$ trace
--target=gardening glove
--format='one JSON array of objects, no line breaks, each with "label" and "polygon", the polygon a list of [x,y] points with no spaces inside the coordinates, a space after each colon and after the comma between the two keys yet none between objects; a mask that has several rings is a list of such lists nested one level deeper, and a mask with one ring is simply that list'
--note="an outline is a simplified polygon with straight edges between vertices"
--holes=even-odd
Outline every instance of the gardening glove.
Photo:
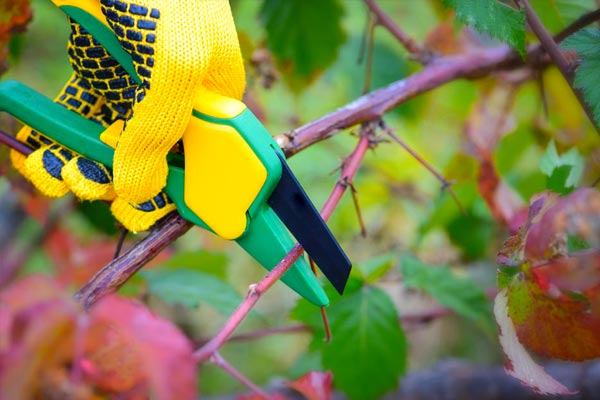
[{"label": "gardening glove", "polygon": [[[14,165],[44,193],[51,196],[61,196],[71,189],[80,198],[113,200],[111,211],[131,231],[144,230],[175,207],[161,191],[166,183],[167,168],[166,155],[180,138],[190,118],[195,94],[201,85],[223,95],[240,99],[244,89],[245,77],[235,30],[227,0],[198,0],[182,2],[163,0],[139,0],[134,4],[126,1],[100,0],[102,11],[126,51],[132,55],[135,68],[143,83],[139,85],[82,29],[75,22],[68,52],[76,74],[56,100],[63,105],[106,126],[115,121],[125,119],[125,123],[113,125],[107,137],[116,147],[113,172],[99,164],[76,155],[28,128],[22,129],[17,138],[40,148],[25,160],[17,154],[13,154]],[[115,126],[120,127],[115,137]]]},{"label": "gardening glove", "polygon": [[191,116],[196,94],[202,85],[210,90],[226,96],[241,99],[245,84],[244,69],[233,19],[227,0],[188,0],[184,1],[162,0],[135,0],[135,4],[125,1],[102,0],[103,8],[110,24],[122,42],[122,46],[133,55],[134,65],[143,82],[137,89],[131,116],[127,121],[118,141],[114,157],[114,187],[119,198],[130,203],[142,203],[155,196],[165,187],[168,170],[166,155],[182,136]]},{"label": "gardening glove", "polygon": [[[12,164],[24,175],[45,195],[52,197],[61,197],[71,190],[79,198],[85,200],[104,200],[111,201],[117,199],[112,184],[112,170],[100,163],[80,156],[28,127],[24,127],[17,133],[17,139],[29,145],[35,151],[27,157],[15,151],[11,151]],[[121,108],[111,109],[111,105],[90,88],[86,82],[74,75],[68,82],[55,101],[67,108],[106,127],[112,118],[120,115]],[[146,230],[158,220],[176,208],[166,195],[162,192],[150,200],[140,204],[113,201],[111,209],[116,218],[129,230],[135,232]]]}]

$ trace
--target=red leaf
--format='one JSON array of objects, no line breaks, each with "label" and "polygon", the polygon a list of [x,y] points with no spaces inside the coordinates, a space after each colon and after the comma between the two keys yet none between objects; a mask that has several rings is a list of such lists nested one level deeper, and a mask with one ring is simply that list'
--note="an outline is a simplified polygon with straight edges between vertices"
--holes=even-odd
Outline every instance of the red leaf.
[{"label": "red leaf", "polygon": [[[0,326],[0,337],[4,337],[5,344],[0,351],[0,398],[7,399],[47,398],[49,393],[56,393],[56,387],[70,387],[65,375],[65,381],[47,380],[49,376],[61,376],[60,371],[72,358],[72,345],[79,309],[75,303],[61,292],[60,288],[47,279],[38,277],[32,277],[16,283],[0,295],[0,303],[3,307],[3,319],[9,322]],[[72,390],[78,391],[73,385]],[[70,392],[63,395],[68,396]]]},{"label": "red leaf", "polygon": [[548,198],[544,207],[536,216],[528,230],[525,246],[525,257],[533,263],[538,262],[544,262],[555,256],[568,254],[568,240],[570,236],[584,240],[594,247],[599,247],[600,243],[600,192],[591,188],[581,188],[566,196],[558,199],[554,196]]},{"label": "red leaf", "polygon": [[331,398],[332,380],[333,376],[331,372],[325,372],[311,371],[294,381],[288,382],[285,385],[297,391],[303,395],[309,400],[330,400]]},{"label": "red leaf", "polygon": [[113,259],[116,246],[116,241],[108,239],[98,239],[84,242],[73,234],[57,226],[48,236],[44,243],[44,248],[51,259],[57,271],[57,278],[61,283],[82,286],[103,266]]},{"label": "red leaf", "polygon": [[471,150],[479,161],[478,184],[478,189],[495,219],[507,226],[524,207],[520,198],[512,189],[503,182],[496,170],[493,157],[494,149],[502,136],[514,129],[514,119],[510,113],[514,95],[514,89],[506,86],[498,85],[482,94],[471,110],[465,129],[467,140]]},{"label": "red leaf", "polygon": [[[124,361],[128,379],[130,383],[138,381],[139,376],[128,369],[138,366],[142,372],[153,398],[164,400],[174,399],[181,400],[196,398],[196,373],[191,344],[183,334],[171,323],[152,314],[143,306],[132,301],[112,296],[100,301],[92,310],[90,316],[95,323],[103,323],[111,328],[106,330],[105,340],[118,355],[95,354],[90,358],[97,360],[99,371],[103,371],[101,384],[118,385],[123,382],[116,382],[120,377],[107,372],[120,365],[120,361]],[[101,353],[104,349],[98,349]]]},{"label": "red leaf", "polygon": [[69,294],[47,278],[31,277],[14,283],[0,294],[0,399],[59,398],[92,399],[91,393],[100,389],[106,394],[129,400],[151,398],[162,400],[179,399],[196,399],[196,375],[191,346],[185,337],[170,323],[157,317],[140,304],[113,296],[100,301],[89,314],[85,313]]},{"label": "red leaf", "polygon": [[20,202],[23,206],[25,212],[39,223],[44,224],[47,222],[49,213],[50,213],[50,208],[55,199],[50,198],[41,196],[36,194],[27,194],[21,193]]},{"label": "red leaf", "polygon": [[[513,275],[507,287],[509,316],[514,324],[519,340],[530,350],[543,356],[574,361],[580,361],[600,357],[600,249],[600,191],[583,187],[564,197],[549,193],[540,194],[531,202],[528,220],[520,232],[507,240],[498,258],[499,263],[508,267],[516,267],[521,271]],[[504,270],[509,276],[515,272]]]},{"label": "red leaf", "polygon": [[494,312],[499,328],[499,338],[503,349],[508,359],[508,364],[506,367],[507,373],[516,378],[539,393],[544,394],[574,394],[563,385],[545,372],[543,368],[536,363],[529,355],[517,337],[513,323],[508,316],[508,302],[507,291],[503,289],[496,297],[494,305]]},{"label": "red leaf", "polygon": [[575,253],[565,257],[557,257],[544,264],[532,268],[532,273],[537,282],[542,290],[546,292],[558,291],[563,292],[576,292],[582,294],[587,297],[593,293],[597,287],[600,287],[600,250],[588,250]]},{"label": "red leaf", "polygon": [[[515,325],[517,334],[521,342],[529,349],[540,355],[574,361],[580,361],[600,357],[600,315],[596,312],[590,312],[590,299],[575,299],[563,294],[559,291],[552,291],[544,292],[538,282],[524,274],[520,274],[513,280],[508,288],[508,302],[509,314]],[[593,299],[598,300],[597,288],[593,294]]]}]

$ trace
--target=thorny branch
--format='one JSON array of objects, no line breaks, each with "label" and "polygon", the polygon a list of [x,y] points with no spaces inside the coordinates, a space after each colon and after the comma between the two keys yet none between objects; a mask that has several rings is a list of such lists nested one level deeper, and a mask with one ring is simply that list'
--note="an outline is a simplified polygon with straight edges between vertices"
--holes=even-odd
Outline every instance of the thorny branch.
[{"label": "thorny branch", "polygon": [[598,133],[600,133],[600,128],[597,124],[591,109],[584,99],[582,91],[574,88],[574,66],[568,60],[551,35],[547,30],[527,0],[517,0],[517,3],[524,8],[527,20],[532,30],[539,39],[541,44],[553,62],[557,67],[569,85],[582,107],[590,121]]},{"label": "thorny branch", "polygon": [[[422,70],[402,80],[394,82],[387,86],[360,97],[353,101],[322,117],[281,135],[278,140],[286,155],[290,157],[311,145],[334,135],[343,130],[366,121],[378,118],[390,110],[415,97],[455,80],[462,79],[478,79],[497,73],[527,66],[534,69],[544,68],[549,64],[539,56],[545,52],[540,45],[531,45],[527,52],[526,63],[510,48],[505,45],[476,50],[462,54],[435,58]],[[600,20],[600,9],[579,18],[556,35],[556,41],[564,40],[566,33],[571,34],[595,21]]]}]

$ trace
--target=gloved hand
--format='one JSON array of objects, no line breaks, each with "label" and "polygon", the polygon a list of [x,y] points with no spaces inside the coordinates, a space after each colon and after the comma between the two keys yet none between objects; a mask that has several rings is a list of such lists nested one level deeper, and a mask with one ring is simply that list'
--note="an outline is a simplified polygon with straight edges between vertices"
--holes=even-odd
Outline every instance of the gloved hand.
[{"label": "gloved hand", "polygon": [[191,115],[194,99],[200,86],[229,97],[241,99],[244,90],[245,76],[237,36],[227,0],[188,0],[180,2],[169,0],[139,0],[129,1],[99,0],[99,5],[109,24],[119,39],[123,48],[131,54],[142,84],[138,85],[112,57],[78,24],[71,20],[72,31],[69,45],[69,57],[75,73],[56,100],[67,107],[106,126],[119,119],[126,120],[116,144],[113,172],[98,164],[76,155],[25,127],[18,135],[18,139],[38,147],[26,160],[18,154],[13,154],[14,165],[45,194],[51,196],[63,196],[70,188],[79,198],[113,200],[111,211],[131,231],[143,231],[175,207],[161,191],[165,187],[168,170],[166,155],[182,136]]}]

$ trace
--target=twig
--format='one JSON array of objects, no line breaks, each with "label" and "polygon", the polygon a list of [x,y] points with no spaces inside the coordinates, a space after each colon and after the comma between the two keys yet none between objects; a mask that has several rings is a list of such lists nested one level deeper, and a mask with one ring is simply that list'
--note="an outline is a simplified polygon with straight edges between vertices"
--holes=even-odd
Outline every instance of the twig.
[{"label": "twig", "polygon": [[595,119],[592,111],[587,103],[584,99],[582,92],[574,87],[573,83],[574,77],[574,69],[554,40],[552,36],[547,30],[527,0],[516,0],[525,10],[527,20],[532,30],[539,39],[541,44],[561,73],[583,108],[588,118],[598,133],[600,133],[600,128]]},{"label": "twig", "polygon": [[15,138],[9,134],[5,132],[0,130],[0,143],[4,144],[26,156],[30,154],[34,151],[31,147],[19,141]]},{"label": "twig", "polygon": [[136,272],[156,256],[165,248],[191,228],[192,224],[184,219],[176,213],[171,213],[158,223],[154,229],[143,239],[121,256],[106,265],[82,288],[75,294],[75,298],[81,302],[86,309],[106,294],[114,292],[120,287]]},{"label": "twig", "polygon": [[230,338],[229,341],[242,341],[260,339],[270,336],[275,335],[285,334],[300,333],[309,332],[310,328],[305,325],[299,324],[294,326],[282,327],[268,328],[251,332],[235,335]]},{"label": "twig", "polygon": [[365,39],[367,55],[366,60],[365,77],[363,87],[362,94],[368,93],[370,91],[372,78],[372,72],[374,49],[374,31],[376,24],[374,20],[371,17],[368,22],[368,27],[365,32],[367,38]]},{"label": "twig", "polygon": [[357,190],[352,182],[343,182],[350,187],[355,210],[358,220],[360,227],[360,231],[361,237],[366,238],[367,236],[367,231],[365,223],[362,214],[359,202],[358,194]]},{"label": "twig", "polygon": [[113,259],[114,259],[118,258],[122,250],[123,245],[125,240],[128,233],[128,230],[121,226],[119,238],[117,244],[114,254]]},{"label": "twig", "polygon": [[[324,341],[327,343],[331,342],[332,334],[327,314],[326,309],[325,307],[321,306],[320,309],[325,335]],[[309,258],[309,261],[311,269],[314,275],[317,277],[318,273],[315,262],[312,258]]]},{"label": "twig", "polygon": [[423,48],[418,44],[395,23],[386,12],[381,9],[375,0],[363,0],[370,11],[376,18],[376,24],[380,25],[387,29],[403,46],[406,50],[412,54],[415,59],[423,64],[425,64],[431,60],[432,54]]},{"label": "twig", "polygon": [[582,16],[573,22],[559,33],[554,36],[554,40],[558,43],[562,42],[564,39],[578,31],[592,23],[600,20],[600,9],[598,9],[593,11]]},{"label": "twig", "polygon": [[197,362],[202,362],[210,358],[228,339],[258,301],[263,293],[271,287],[287,271],[302,254],[304,250],[299,244],[296,244],[277,266],[270,271],[259,283],[251,285],[245,298],[243,301],[229,318],[221,330],[208,342],[194,353],[194,357]]},{"label": "twig", "polygon": [[[292,249],[277,266],[266,275],[266,277],[256,284],[251,286],[245,299],[229,318],[221,330],[208,342],[194,353],[194,357],[197,362],[203,362],[210,358],[230,337],[235,330],[258,301],[263,293],[271,287],[291,266],[302,255],[303,249],[298,243]],[[362,135],[354,151],[347,161],[346,165],[342,171],[342,178],[351,181],[358,169],[369,147],[369,137]],[[327,221],[330,217],[345,191],[347,186],[343,185],[338,181],[321,211],[322,218]]]},{"label": "twig", "polygon": [[414,158],[422,165],[433,175],[441,182],[442,186],[442,190],[446,190],[448,191],[462,213],[465,213],[464,207],[463,207],[451,186],[451,182],[450,182],[415,151],[409,146],[386,125],[382,118],[380,124],[381,129],[389,136],[398,144],[402,147]]},{"label": "twig", "polygon": [[256,394],[267,400],[271,398],[269,394],[262,389],[256,385],[240,372],[236,369],[223,358],[218,352],[217,352],[212,355],[211,360],[214,364],[226,371],[228,374],[232,376],[243,384]]}]

